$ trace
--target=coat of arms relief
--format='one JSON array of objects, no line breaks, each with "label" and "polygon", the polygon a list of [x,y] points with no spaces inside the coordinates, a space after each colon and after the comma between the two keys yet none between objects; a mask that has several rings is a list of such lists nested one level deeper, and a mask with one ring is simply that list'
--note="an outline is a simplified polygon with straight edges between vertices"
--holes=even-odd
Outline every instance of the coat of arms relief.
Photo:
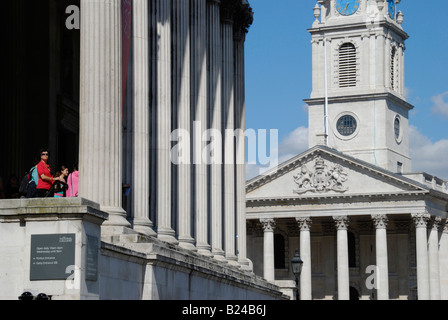
[{"label": "coat of arms relief", "polygon": [[327,166],[324,160],[319,156],[315,161],[314,167],[313,171],[308,169],[307,165],[302,166],[299,173],[294,176],[294,180],[297,185],[297,189],[294,189],[294,193],[301,194],[308,192],[313,192],[322,193],[330,191],[334,191],[342,193],[346,192],[349,188],[344,184],[348,179],[348,175],[340,164],[332,164],[331,166]]}]

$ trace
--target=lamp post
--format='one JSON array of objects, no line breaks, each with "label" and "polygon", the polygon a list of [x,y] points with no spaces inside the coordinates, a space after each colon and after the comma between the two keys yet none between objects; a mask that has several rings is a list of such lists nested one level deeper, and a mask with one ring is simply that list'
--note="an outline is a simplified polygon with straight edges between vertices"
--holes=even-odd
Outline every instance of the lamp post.
[{"label": "lamp post", "polygon": [[291,261],[291,265],[293,274],[295,275],[296,287],[296,300],[300,300],[299,285],[299,280],[302,269],[303,263],[302,259],[300,257],[298,249],[296,249],[295,255]]}]

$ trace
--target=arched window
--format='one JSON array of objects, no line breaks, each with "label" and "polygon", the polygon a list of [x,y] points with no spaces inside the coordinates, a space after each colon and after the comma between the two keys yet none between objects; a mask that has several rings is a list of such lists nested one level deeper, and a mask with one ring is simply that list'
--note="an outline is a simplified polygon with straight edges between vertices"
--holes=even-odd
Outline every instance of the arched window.
[{"label": "arched window", "polygon": [[280,234],[275,234],[274,237],[274,259],[275,269],[285,269],[285,242],[284,237]]},{"label": "arched window", "polygon": [[357,54],[355,46],[351,43],[344,43],[339,49],[339,88],[351,87],[355,87],[357,83],[357,69],[356,71],[357,63]]}]

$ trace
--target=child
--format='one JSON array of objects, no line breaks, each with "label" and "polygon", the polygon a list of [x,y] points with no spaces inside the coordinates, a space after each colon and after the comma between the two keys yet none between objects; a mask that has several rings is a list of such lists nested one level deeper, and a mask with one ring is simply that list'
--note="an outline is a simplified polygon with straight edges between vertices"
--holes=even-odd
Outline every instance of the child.
[{"label": "child", "polygon": [[59,198],[66,197],[66,193],[67,187],[66,180],[69,173],[67,167],[63,166],[62,166],[60,171],[55,174],[55,178],[60,176],[60,181],[56,181],[55,183],[54,192],[54,196],[55,198]]}]

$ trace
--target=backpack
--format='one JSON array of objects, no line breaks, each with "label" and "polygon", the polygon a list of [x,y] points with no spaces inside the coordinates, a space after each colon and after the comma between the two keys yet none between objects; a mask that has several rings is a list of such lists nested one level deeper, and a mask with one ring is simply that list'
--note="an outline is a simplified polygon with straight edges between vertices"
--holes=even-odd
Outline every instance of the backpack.
[{"label": "backpack", "polygon": [[31,198],[34,197],[36,190],[36,185],[34,181],[32,179],[32,171],[37,169],[33,167],[25,174],[21,181],[19,188],[19,193],[23,196],[27,198]]}]

